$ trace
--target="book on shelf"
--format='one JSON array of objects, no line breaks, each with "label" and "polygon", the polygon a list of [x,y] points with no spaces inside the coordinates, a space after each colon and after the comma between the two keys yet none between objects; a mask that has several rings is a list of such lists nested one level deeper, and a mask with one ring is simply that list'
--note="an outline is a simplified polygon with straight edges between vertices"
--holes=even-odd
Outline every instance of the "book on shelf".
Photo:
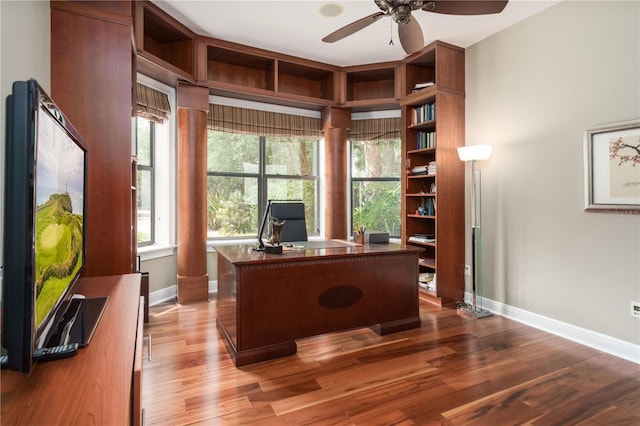
[{"label": "book on shelf", "polygon": [[435,113],[436,115],[435,106],[435,102],[429,103],[416,107],[412,108],[412,125],[414,125],[430,121],[435,119]]},{"label": "book on shelf", "polygon": [[408,239],[409,242],[422,243],[435,243],[435,237],[430,238],[423,236],[418,236],[421,234],[415,234],[411,236]]},{"label": "book on shelf", "polygon": [[431,160],[428,164],[424,165],[415,166],[411,169],[411,173],[415,175],[427,174],[432,175],[436,174],[436,162]]},{"label": "book on shelf", "polygon": [[414,92],[424,88],[433,86],[434,84],[433,80],[428,82],[420,82],[415,84],[413,90]]},{"label": "book on shelf", "polygon": [[425,273],[419,273],[419,286],[428,291],[432,292],[436,292],[436,272],[427,272]]},{"label": "book on shelf", "polygon": [[428,165],[422,165],[420,166],[416,166],[411,169],[412,174],[416,175],[417,174],[427,174]]},{"label": "book on shelf", "polygon": [[430,161],[427,166],[427,173],[430,174],[436,174],[436,162],[434,161]]},{"label": "book on shelf", "polygon": [[436,131],[420,131],[416,133],[416,149],[435,148],[436,144]]},{"label": "book on shelf", "polygon": [[418,263],[423,266],[432,267],[435,265],[435,259],[431,258],[419,258]]}]

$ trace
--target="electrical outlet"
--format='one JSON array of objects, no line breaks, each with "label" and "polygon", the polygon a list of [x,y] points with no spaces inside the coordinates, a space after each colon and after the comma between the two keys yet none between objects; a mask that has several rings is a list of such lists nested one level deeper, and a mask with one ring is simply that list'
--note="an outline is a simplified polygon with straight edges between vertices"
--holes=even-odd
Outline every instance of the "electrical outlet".
[{"label": "electrical outlet", "polygon": [[630,303],[631,307],[631,311],[630,312],[631,316],[638,318],[640,318],[640,303],[638,302],[631,301]]},{"label": "electrical outlet", "polygon": [[467,264],[465,264],[464,269],[464,274],[468,276],[472,275],[471,274],[471,266]]}]

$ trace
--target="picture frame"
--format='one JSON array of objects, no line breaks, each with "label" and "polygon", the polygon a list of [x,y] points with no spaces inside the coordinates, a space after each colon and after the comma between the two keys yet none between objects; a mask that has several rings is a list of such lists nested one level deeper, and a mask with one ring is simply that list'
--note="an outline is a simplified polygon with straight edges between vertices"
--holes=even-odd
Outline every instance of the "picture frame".
[{"label": "picture frame", "polygon": [[584,130],[585,211],[594,212],[603,212],[627,214],[640,214],[640,119],[631,121],[602,125]]}]

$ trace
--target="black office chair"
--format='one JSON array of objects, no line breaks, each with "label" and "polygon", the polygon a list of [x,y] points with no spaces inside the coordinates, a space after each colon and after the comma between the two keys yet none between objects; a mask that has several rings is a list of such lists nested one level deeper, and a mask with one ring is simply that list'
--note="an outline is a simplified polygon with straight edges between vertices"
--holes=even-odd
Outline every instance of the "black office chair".
[{"label": "black office chair", "polygon": [[285,242],[308,241],[308,238],[306,226],[304,203],[300,202],[275,202],[271,204],[271,217],[276,218],[280,221],[287,220],[282,230],[281,237],[281,242]]}]

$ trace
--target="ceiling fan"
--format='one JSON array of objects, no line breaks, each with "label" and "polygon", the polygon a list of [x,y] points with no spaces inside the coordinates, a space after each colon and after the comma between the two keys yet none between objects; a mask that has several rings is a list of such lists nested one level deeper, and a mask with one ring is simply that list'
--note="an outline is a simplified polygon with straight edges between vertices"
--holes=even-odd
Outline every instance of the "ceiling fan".
[{"label": "ceiling fan", "polygon": [[323,42],[332,43],[342,39],[364,28],[386,16],[390,16],[398,25],[398,32],[401,45],[407,54],[412,53],[424,47],[424,40],[422,31],[417,21],[411,17],[412,11],[420,9],[427,12],[456,15],[475,15],[494,14],[502,12],[509,0],[489,0],[485,1],[475,0],[436,0],[432,1],[420,0],[374,0],[380,11],[353,22],[337,30],[323,38]]}]

